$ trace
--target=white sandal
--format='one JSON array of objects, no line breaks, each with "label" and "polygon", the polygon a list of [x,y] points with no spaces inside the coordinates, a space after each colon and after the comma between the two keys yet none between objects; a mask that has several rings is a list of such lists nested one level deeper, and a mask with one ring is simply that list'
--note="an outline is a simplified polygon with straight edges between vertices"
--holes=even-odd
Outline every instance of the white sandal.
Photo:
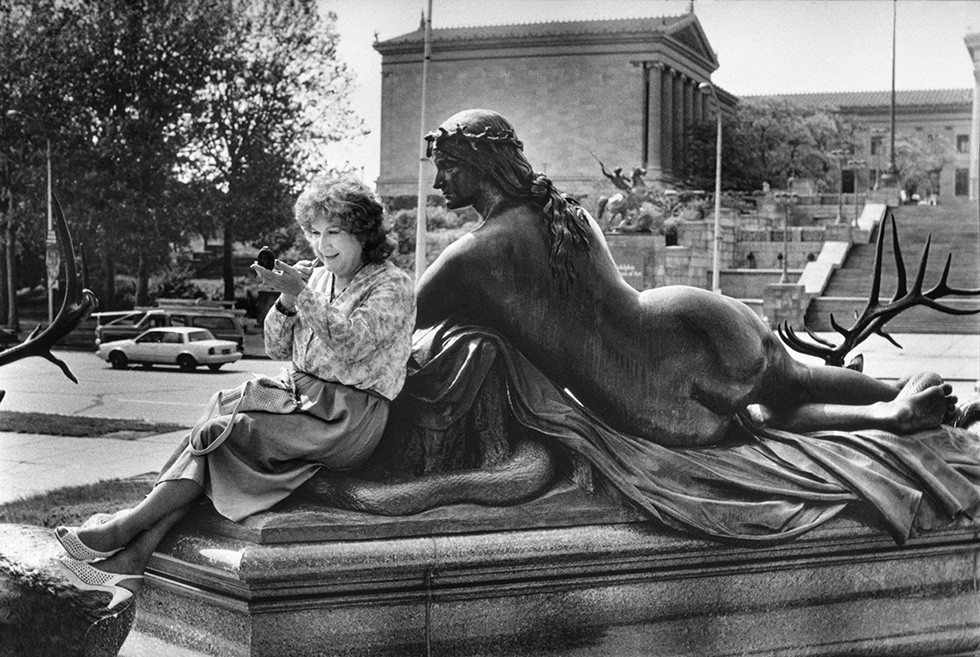
[{"label": "white sandal", "polygon": [[77,589],[88,591],[99,591],[109,593],[113,596],[106,609],[111,610],[133,597],[133,592],[127,588],[117,585],[122,581],[129,579],[144,579],[144,575],[118,574],[108,573],[76,559],[60,557],[58,561],[60,567],[67,578]]},{"label": "white sandal", "polygon": [[56,537],[70,557],[75,560],[88,563],[101,559],[105,559],[110,557],[121,550],[122,548],[104,552],[92,549],[85,545],[78,536],[78,527],[73,527],[59,526],[54,531]]}]

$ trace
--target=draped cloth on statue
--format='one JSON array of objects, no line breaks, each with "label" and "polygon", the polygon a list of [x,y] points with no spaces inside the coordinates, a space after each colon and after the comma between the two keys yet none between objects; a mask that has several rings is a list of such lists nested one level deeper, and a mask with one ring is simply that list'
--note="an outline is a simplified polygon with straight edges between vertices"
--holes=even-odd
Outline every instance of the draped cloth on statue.
[{"label": "draped cloth on statue", "polygon": [[980,520],[980,449],[973,434],[946,426],[902,437],[882,431],[795,433],[754,428],[737,421],[724,441],[715,447],[682,449],[663,447],[645,439],[614,431],[554,384],[499,335],[479,327],[439,327],[417,334],[406,387],[395,403],[405,420],[425,429],[444,430],[470,411],[490,370],[497,365],[503,373],[510,409],[518,422],[545,438],[582,455],[628,499],[646,514],[670,526],[729,541],[763,545],[790,540],[833,518],[853,502],[865,501],[899,545],[917,531]]}]

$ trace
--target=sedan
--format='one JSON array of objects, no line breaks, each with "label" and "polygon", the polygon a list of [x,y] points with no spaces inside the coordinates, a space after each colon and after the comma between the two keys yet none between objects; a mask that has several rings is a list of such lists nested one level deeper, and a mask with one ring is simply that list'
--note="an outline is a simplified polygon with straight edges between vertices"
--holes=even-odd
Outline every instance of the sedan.
[{"label": "sedan", "polygon": [[102,343],[97,350],[97,355],[108,362],[116,369],[125,369],[131,363],[139,363],[147,367],[157,364],[175,364],[185,371],[192,371],[200,365],[206,365],[213,371],[218,371],[223,364],[240,360],[243,356],[235,342],[217,339],[206,329],[187,327],[163,327],[146,330],[135,338]]}]

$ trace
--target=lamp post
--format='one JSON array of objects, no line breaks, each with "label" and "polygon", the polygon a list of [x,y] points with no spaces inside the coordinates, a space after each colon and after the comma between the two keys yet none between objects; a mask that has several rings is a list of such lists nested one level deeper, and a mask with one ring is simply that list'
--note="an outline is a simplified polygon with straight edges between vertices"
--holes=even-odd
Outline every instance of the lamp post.
[{"label": "lamp post", "polygon": [[720,280],[720,219],[721,185],[722,147],[722,120],[720,106],[714,85],[709,82],[703,82],[698,86],[701,91],[709,90],[712,98],[716,120],[716,160],[715,183],[714,214],[714,229],[712,259],[712,291],[721,295]]},{"label": "lamp post", "polygon": [[858,169],[866,165],[866,161],[862,159],[852,159],[847,162],[849,168],[852,170],[854,178],[854,187],[853,191],[854,197],[854,210],[853,219],[851,224],[854,228],[858,227],[858,183],[858,178],[857,173]]},{"label": "lamp post", "polygon": [[829,153],[836,161],[838,165],[839,176],[838,195],[838,201],[837,214],[835,224],[839,224],[843,223],[843,219],[842,215],[843,209],[843,166],[847,156],[847,152],[842,149],[835,149]]},{"label": "lamp post", "polygon": [[56,235],[53,228],[52,195],[51,141],[46,132],[36,119],[17,110],[7,110],[7,117],[20,117],[32,123],[40,129],[45,138],[46,148],[47,202],[47,220],[45,260],[47,273],[46,280],[48,316],[48,323],[53,322],[54,310],[53,290],[57,287],[57,278],[61,263],[61,257],[57,245]]},{"label": "lamp post", "polygon": [[774,197],[783,210],[782,237],[782,271],[779,283],[786,284],[789,282],[788,269],[788,220],[791,207],[797,200],[797,194],[791,191],[786,192],[775,192]]}]

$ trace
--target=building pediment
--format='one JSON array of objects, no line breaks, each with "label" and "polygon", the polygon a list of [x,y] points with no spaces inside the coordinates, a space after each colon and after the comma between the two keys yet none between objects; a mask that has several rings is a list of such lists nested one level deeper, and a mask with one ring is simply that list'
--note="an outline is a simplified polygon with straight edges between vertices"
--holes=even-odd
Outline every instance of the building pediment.
[{"label": "building pediment", "polygon": [[[600,51],[611,49],[623,49],[639,53],[676,51],[672,60],[688,60],[695,68],[710,72],[718,68],[717,60],[696,16],[692,13],[680,16],[676,16],[588,21],[567,21],[434,29],[431,36],[432,54],[447,57],[472,55],[479,52],[542,49],[557,54],[568,48],[572,52],[593,49]],[[424,42],[424,31],[421,26],[416,31],[373,44],[375,48],[388,62],[421,59]]]}]

